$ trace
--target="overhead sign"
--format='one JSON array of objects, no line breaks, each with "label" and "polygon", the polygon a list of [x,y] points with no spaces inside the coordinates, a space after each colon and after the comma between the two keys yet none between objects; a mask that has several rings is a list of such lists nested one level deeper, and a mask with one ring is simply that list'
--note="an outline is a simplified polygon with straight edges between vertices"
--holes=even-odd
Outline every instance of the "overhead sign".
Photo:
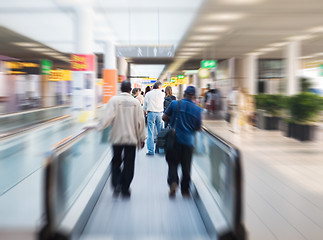
[{"label": "overhead sign", "polygon": [[95,69],[94,64],[95,66],[95,55],[91,54],[72,54],[71,57],[71,70],[74,71],[94,71]]},{"label": "overhead sign", "polygon": [[51,70],[50,73],[49,77],[49,81],[71,81],[72,79],[72,74],[70,70]]},{"label": "overhead sign", "polygon": [[185,75],[179,75],[178,74],[177,79],[184,79],[185,77]]},{"label": "overhead sign", "polygon": [[5,62],[5,68],[7,68],[7,72],[5,73],[12,75],[19,75],[24,74],[22,75],[31,74],[39,74],[39,69],[40,65],[38,63],[28,62],[21,62],[7,61],[9,62]]},{"label": "overhead sign", "polygon": [[119,57],[135,57],[139,58],[144,57],[148,58],[161,57],[165,57],[165,58],[174,56],[174,47],[171,45],[167,46],[117,46],[116,49],[116,55]]},{"label": "overhead sign", "polygon": [[42,60],[41,61],[41,74],[45,75],[49,75],[52,68],[52,62],[50,60],[44,59]]},{"label": "overhead sign", "polygon": [[201,63],[201,68],[213,68],[217,66],[217,61],[215,60],[202,60]]}]

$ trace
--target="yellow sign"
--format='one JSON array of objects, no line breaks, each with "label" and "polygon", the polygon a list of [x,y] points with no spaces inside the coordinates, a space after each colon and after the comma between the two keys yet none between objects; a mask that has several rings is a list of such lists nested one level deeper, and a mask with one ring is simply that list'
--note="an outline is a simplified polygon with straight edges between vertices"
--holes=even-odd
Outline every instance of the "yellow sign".
[{"label": "yellow sign", "polygon": [[71,81],[72,79],[72,75],[70,70],[51,70],[50,73],[49,77],[49,81]]},{"label": "yellow sign", "polygon": [[21,62],[5,62],[6,67],[11,69],[15,69],[30,68],[38,68],[39,66],[40,65],[35,63]]}]

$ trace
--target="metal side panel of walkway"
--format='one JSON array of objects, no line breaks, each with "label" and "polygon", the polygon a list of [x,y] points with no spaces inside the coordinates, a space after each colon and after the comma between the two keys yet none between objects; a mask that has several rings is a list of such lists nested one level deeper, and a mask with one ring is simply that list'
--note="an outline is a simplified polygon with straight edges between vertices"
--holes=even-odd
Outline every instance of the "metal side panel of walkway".
[{"label": "metal side panel of walkway", "polygon": [[107,182],[82,234],[81,240],[100,239],[195,239],[209,239],[209,237],[193,198],[183,198],[178,190],[176,199],[169,199],[168,194],[167,175],[168,167],[164,156],[156,155],[152,158],[145,155],[146,149],[137,152],[135,167],[135,175],[131,187],[131,199],[125,199],[121,197],[113,197],[110,178]]}]

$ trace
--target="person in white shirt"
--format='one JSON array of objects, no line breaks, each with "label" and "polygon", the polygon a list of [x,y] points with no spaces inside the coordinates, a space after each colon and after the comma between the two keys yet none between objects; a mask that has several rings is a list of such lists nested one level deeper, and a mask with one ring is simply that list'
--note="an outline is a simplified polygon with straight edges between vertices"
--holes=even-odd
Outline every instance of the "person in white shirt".
[{"label": "person in white shirt", "polygon": [[[154,140],[156,136],[155,137],[156,132],[158,134],[163,126],[162,117],[164,109],[164,99],[165,95],[161,90],[162,86],[161,82],[157,81],[153,86],[153,90],[147,93],[144,99],[143,108],[143,109],[147,114],[148,136],[147,142],[147,146],[148,150],[147,155],[152,156],[154,155]],[[155,131],[155,127],[156,129],[158,131]]]},{"label": "person in white shirt", "polygon": [[239,89],[236,87],[234,87],[231,92],[228,98],[228,105],[229,109],[228,109],[231,116],[230,117],[230,121],[231,131],[234,133],[238,133],[239,129],[238,123],[239,115],[239,111],[238,107],[239,101]]},{"label": "person in white shirt", "polygon": [[[145,131],[145,123],[143,110],[138,100],[134,98],[130,93],[131,89],[131,84],[128,80],[121,83],[121,92],[118,96],[113,96],[105,107],[104,112],[103,119],[99,126],[99,130],[105,128],[111,124],[112,126],[109,137],[109,139],[112,144],[113,149],[112,170],[112,185],[114,189],[114,195],[117,196],[121,191],[122,197],[130,197],[130,193],[129,188],[134,175],[134,170],[136,147],[143,148],[146,136]],[[123,162],[123,167],[121,171],[121,165]]]}]

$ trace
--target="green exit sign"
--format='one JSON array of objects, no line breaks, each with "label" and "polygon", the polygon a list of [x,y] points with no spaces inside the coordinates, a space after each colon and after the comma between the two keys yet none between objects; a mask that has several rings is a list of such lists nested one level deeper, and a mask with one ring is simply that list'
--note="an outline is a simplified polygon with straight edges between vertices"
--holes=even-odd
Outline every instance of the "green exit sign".
[{"label": "green exit sign", "polygon": [[177,79],[184,79],[185,77],[185,75],[179,75],[178,74]]},{"label": "green exit sign", "polygon": [[217,61],[215,60],[202,60],[201,63],[201,68],[213,68],[217,66]]}]

